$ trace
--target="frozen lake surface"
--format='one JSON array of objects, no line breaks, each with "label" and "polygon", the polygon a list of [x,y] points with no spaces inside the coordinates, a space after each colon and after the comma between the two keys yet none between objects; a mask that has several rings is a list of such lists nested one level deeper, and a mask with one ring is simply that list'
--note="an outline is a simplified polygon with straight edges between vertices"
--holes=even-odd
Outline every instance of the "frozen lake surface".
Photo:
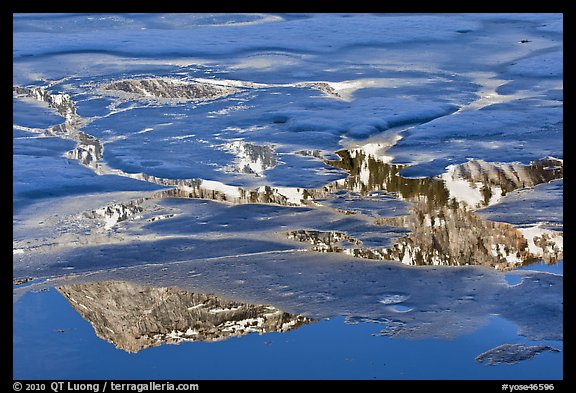
[{"label": "frozen lake surface", "polygon": [[[13,192],[14,378],[357,379],[562,379],[563,354],[563,17],[555,14],[13,14]],[[206,361],[189,369],[181,367],[189,355]],[[258,358],[248,368],[239,360],[247,356]]]}]

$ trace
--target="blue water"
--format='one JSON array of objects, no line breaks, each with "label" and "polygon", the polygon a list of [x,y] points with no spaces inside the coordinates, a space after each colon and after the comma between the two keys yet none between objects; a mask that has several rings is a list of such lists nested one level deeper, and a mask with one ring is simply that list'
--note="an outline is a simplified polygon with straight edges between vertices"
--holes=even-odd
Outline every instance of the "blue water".
[{"label": "blue water", "polygon": [[535,271],[551,273],[561,275],[563,275],[563,260],[561,260],[555,264],[549,264],[542,262],[537,263],[525,266],[518,269],[518,270],[522,270]]},{"label": "blue water", "polygon": [[546,344],[562,349],[562,342],[527,341],[519,337],[513,324],[496,316],[476,331],[451,340],[433,339],[397,339],[375,335],[385,326],[375,323],[346,324],[344,318],[340,317],[309,324],[285,333],[251,334],[218,342],[202,342],[167,345],[143,350],[136,354],[130,354],[97,337],[89,323],[81,318],[57,291],[51,289],[43,292],[25,294],[14,306],[14,347],[13,362],[15,379],[177,379],[200,380],[241,379],[395,379],[401,380],[416,379],[562,379],[563,353],[545,352],[530,360],[513,365],[486,366],[475,361],[476,355],[505,343],[522,343],[528,345]]},{"label": "blue water", "polygon": [[536,263],[521,267],[511,272],[504,275],[504,277],[508,285],[513,286],[521,283],[523,277],[521,273],[517,273],[517,271],[533,271],[549,273],[559,275],[563,275],[563,260],[561,260],[554,264],[548,264],[542,261],[538,263]]}]

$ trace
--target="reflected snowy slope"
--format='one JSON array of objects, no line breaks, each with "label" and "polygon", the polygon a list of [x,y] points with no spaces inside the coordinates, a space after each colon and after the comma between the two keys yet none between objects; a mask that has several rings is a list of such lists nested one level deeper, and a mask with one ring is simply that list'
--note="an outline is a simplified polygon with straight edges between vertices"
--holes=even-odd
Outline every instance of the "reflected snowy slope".
[{"label": "reflected snowy slope", "polygon": [[[532,187],[563,177],[563,160],[549,158],[533,162],[529,165],[494,163],[472,160],[464,164],[448,166],[446,172],[434,178],[406,178],[401,175],[411,166],[388,164],[389,158],[383,154],[373,154],[372,148],[338,152],[341,161],[330,161],[329,164],[350,171],[350,177],[326,186],[328,202],[336,206],[352,206],[360,200],[371,200],[373,205],[381,204],[385,196],[392,195],[414,203],[408,216],[380,217],[376,214],[375,220],[379,225],[400,226],[410,229],[410,233],[390,248],[359,248],[355,246],[334,249],[362,258],[400,261],[408,265],[462,265],[477,264],[505,270],[535,261],[557,262],[563,255],[562,233],[544,229],[539,226],[519,229],[505,223],[486,221],[473,210],[496,204],[504,195],[518,188]],[[301,241],[318,239],[317,233],[312,232],[309,239],[297,238]],[[336,193],[345,189],[348,193],[338,195],[330,201],[330,195]],[[348,214],[358,214],[363,210],[347,210]],[[340,240],[330,239],[331,246]],[[356,244],[362,244],[361,239],[354,239]],[[315,196],[321,193],[309,193]]]}]

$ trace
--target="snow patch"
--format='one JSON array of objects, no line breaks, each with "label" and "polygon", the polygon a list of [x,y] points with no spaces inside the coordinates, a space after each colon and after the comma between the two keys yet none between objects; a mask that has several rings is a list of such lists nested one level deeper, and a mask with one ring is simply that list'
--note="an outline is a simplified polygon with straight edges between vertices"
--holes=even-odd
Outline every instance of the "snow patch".
[{"label": "snow patch", "polygon": [[454,173],[456,167],[454,164],[447,167],[448,171],[444,173],[439,177],[443,180],[451,198],[455,198],[459,202],[463,202],[473,208],[479,206],[484,199],[480,190],[483,184],[478,182],[472,184],[470,181],[456,177]]},{"label": "snow patch", "polygon": [[303,205],[302,200],[305,199],[303,191],[305,190],[300,188],[280,187],[274,187],[274,190],[279,194],[287,198],[287,202],[295,205],[299,206]]},{"label": "snow patch", "polygon": [[[202,180],[202,186],[208,189],[216,191],[221,192],[226,195],[236,198],[241,198],[240,188],[235,186],[231,186],[220,182],[208,180]],[[186,189],[186,187],[183,188]]]},{"label": "snow patch", "polygon": [[526,239],[528,243],[528,250],[533,254],[537,256],[542,256],[544,251],[543,248],[537,245],[536,244],[535,240],[544,236],[547,237],[548,241],[555,245],[559,250],[563,250],[563,237],[557,232],[542,228],[539,224],[531,227],[525,228],[517,228],[523,235]]}]

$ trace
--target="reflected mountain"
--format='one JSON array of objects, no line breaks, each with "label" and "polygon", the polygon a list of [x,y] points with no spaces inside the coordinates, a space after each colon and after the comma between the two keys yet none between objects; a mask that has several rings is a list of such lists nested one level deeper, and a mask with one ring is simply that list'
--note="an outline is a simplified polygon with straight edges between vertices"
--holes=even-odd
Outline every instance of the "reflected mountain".
[{"label": "reflected mountain", "polygon": [[464,205],[469,209],[486,207],[495,203],[503,196],[516,189],[533,186],[563,177],[563,161],[551,157],[535,161],[528,165],[513,163],[491,163],[474,159],[462,164],[448,166],[446,172],[434,178],[408,178],[402,176],[401,171],[411,165],[393,164],[388,163],[389,157],[372,154],[361,148],[335,152],[341,160],[326,160],[328,165],[349,171],[350,177],[328,184],[324,190],[332,193],[336,190],[346,190],[366,194],[377,191],[383,191],[395,194],[402,199],[414,202],[425,202],[432,206],[445,206],[456,203]]},{"label": "reflected mountain", "polygon": [[234,93],[238,91],[238,89],[231,87],[196,81],[192,82],[170,78],[145,78],[141,79],[129,79],[116,81],[105,84],[100,89],[108,93],[113,93],[122,97],[143,99],[152,99],[190,100],[199,101],[212,100],[224,97]]},{"label": "reflected mountain", "polygon": [[531,359],[543,352],[560,352],[560,350],[550,346],[541,345],[533,346],[527,346],[520,344],[504,344],[476,356],[476,361],[480,363],[485,363],[490,366],[501,364],[515,364],[525,360]]},{"label": "reflected mountain", "polygon": [[523,165],[516,163],[491,163],[475,159],[459,165],[449,165],[445,173],[440,176],[450,193],[450,197],[467,204],[472,208],[482,208],[495,204],[509,192],[522,188],[532,187],[536,185],[549,182],[563,177],[563,161],[549,157],[532,162],[528,165]]},{"label": "reflected mountain", "polygon": [[312,250],[322,252],[342,252],[346,249],[341,244],[343,241],[353,245],[361,245],[362,242],[349,236],[343,232],[333,231],[302,230],[296,230],[288,232],[288,238],[296,241],[312,243]]},{"label": "reflected mountain", "polygon": [[323,82],[300,82],[293,85],[296,87],[306,87],[314,89],[319,91],[326,95],[334,98],[343,99],[343,98],[329,83]]},{"label": "reflected mountain", "polygon": [[240,140],[228,143],[224,147],[224,149],[235,155],[236,159],[233,165],[228,166],[223,169],[227,172],[248,174],[252,174],[258,177],[263,176],[265,171],[274,167],[280,163],[275,158],[275,153],[273,147],[265,145],[263,146],[253,144]]},{"label": "reflected mountain", "polygon": [[182,342],[219,341],[252,333],[286,332],[315,320],[299,315],[290,314],[268,305],[256,305],[229,300],[210,294],[190,292],[174,287],[151,287],[124,281],[101,281],[59,286],[57,289],[80,315],[92,325],[97,336],[114,344],[117,348],[134,353],[146,348],[167,344],[177,344]]},{"label": "reflected mountain", "polygon": [[35,100],[47,103],[49,107],[54,108],[57,112],[68,120],[78,116],[77,113],[76,106],[70,96],[66,94],[59,94],[51,93],[41,86],[27,87],[13,86],[13,93],[17,95],[35,99]]},{"label": "reflected mountain", "polygon": [[[67,119],[64,122],[43,131],[45,135],[58,137],[76,142],[76,147],[65,154],[67,158],[75,159],[90,168],[98,175],[114,175],[131,178],[174,188],[154,195],[151,199],[168,198],[191,198],[224,201],[237,204],[254,203],[269,203],[287,206],[303,206],[308,198],[305,189],[282,187],[263,186],[252,190],[215,181],[196,178],[192,179],[174,179],[158,177],[144,173],[130,173],[110,167],[103,161],[103,145],[99,139],[79,130],[92,120],[78,116],[76,106],[69,95],[51,93],[43,87],[25,87],[13,86],[13,93],[18,97],[25,97],[46,103]],[[229,145],[241,161],[245,161],[244,170],[256,174],[277,165],[272,147],[238,142]],[[164,97],[163,89],[170,90],[170,83],[161,83],[161,80],[147,81],[135,80],[115,82],[106,86],[110,89],[134,89],[146,96]],[[116,210],[131,210],[131,206],[149,198],[143,198],[142,200],[116,204],[112,207],[102,207],[100,213],[93,211],[87,215],[94,217],[101,216],[105,218],[107,230],[114,225],[112,221]],[[227,87],[198,82],[202,86],[211,86],[218,91]],[[214,98],[206,92],[207,87],[199,90],[207,94],[204,98]],[[189,89],[197,89],[196,84],[188,83]]]},{"label": "reflected mountain", "polygon": [[263,186],[253,190],[249,190],[239,187],[229,186],[219,182],[196,179],[183,182],[176,188],[156,193],[153,198],[181,198],[204,199],[220,201],[235,204],[252,204],[256,203],[280,205],[281,206],[304,206],[303,200],[305,199],[305,189],[294,189],[282,187]]},{"label": "reflected mountain", "polygon": [[47,103],[49,107],[54,108],[56,112],[66,118],[64,122],[42,131],[44,135],[57,137],[70,140],[76,142],[76,147],[65,154],[67,158],[75,159],[96,171],[98,161],[101,160],[103,153],[103,147],[101,142],[97,138],[79,130],[90,122],[86,119],[78,115],[76,105],[70,96],[66,94],[57,94],[49,92],[43,87],[25,87],[13,86],[13,92],[16,96],[31,98],[35,100]]},{"label": "reflected mountain", "polygon": [[84,217],[91,219],[99,218],[104,220],[104,229],[110,229],[118,223],[126,220],[138,213],[143,212],[144,208],[141,206],[145,199],[140,199],[122,203],[118,203],[102,207],[98,209],[83,213]]},{"label": "reflected mountain", "polygon": [[78,133],[72,138],[78,142],[74,149],[66,153],[66,158],[75,159],[89,167],[96,167],[96,163],[102,158],[103,152],[103,147],[99,140],[85,133],[78,131]]},{"label": "reflected mountain", "polygon": [[[307,190],[307,194],[322,203],[329,203],[335,194],[341,197],[369,198],[380,193],[389,194],[412,203],[412,207],[409,215],[397,217],[376,217],[375,223],[384,226],[402,227],[411,231],[389,248],[342,247],[337,245],[345,236],[326,236],[316,231],[292,231],[287,234],[288,238],[311,243],[315,251],[343,252],[361,258],[399,261],[408,265],[481,265],[502,270],[506,270],[541,260],[552,264],[563,258],[562,234],[550,231],[516,228],[510,224],[483,220],[474,210],[497,203],[507,193],[522,187],[531,187],[563,177],[563,161],[553,158],[546,158],[527,165],[504,163],[490,163],[480,160],[471,160],[466,163],[448,166],[446,172],[434,178],[404,178],[400,172],[409,165],[390,164],[388,157],[374,154],[363,149],[337,151],[340,160],[325,161],[331,166],[349,171],[350,177],[330,183],[320,190]],[[361,239],[354,239],[353,244],[362,244]],[[351,192],[360,196],[350,196]],[[342,191],[348,192],[343,197]]]},{"label": "reflected mountain", "polygon": [[[410,268],[398,263],[351,263],[351,258],[334,258],[334,254],[291,252],[285,253],[233,256],[215,259],[197,259],[188,262],[161,264],[144,264],[124,269],[106,269],[87,275],[67,277],[57,281],[60,290],[83,317],[92,323],[99,336],[120,346],[159,345],[180,338],[195,338],[185,334],[190,327],[204,334],[205,340],[233,334],[224,328],[232,324],[246,326],[243,320],[263,318],[258,328],[265,326],[266,331],[283,331],[311,321],[301,317],[321,319],[343,316],[348,323],[369,322],[381,331],[375,334],[386,337],[424,339],[435,338],[450,339],[476,331],[496,315],[515,324],[519,334],[528,340],[563,340],[563,275],[525,270],[512,273],[519,282],[508,283],[506,277],[496,270],[471,266],[456,269],[431,267]],[[234,293],[233,297],[253,299],[250,306],[238,301],[228,301],[205,293]],[[54,285],[47,282],[19,288],[21,293]],[[93,253],[84,256],[98,261],[104,261]],[[289,310],[290,315],[283,315],[280,310]],[[142,245],[144,254],[150,249]],[[123,252],[119,247],[112,252]],[[203,290],[197,290],[199,282]]]}]

